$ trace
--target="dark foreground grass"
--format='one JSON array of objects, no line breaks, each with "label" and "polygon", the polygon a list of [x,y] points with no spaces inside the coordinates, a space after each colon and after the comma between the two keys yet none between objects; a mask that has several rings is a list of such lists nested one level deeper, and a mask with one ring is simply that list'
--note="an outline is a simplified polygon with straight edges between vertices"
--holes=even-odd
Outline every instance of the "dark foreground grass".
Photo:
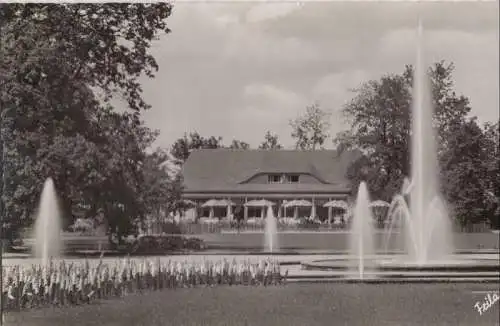
[{"label": "dark foreground grass", "polygon": [[65,326],[104,325],[108,326],[205,325],[305,326],[326,325],[408,326],[417,325],[452,325],[491,326],[499,324],[499,301],[481,316],[474,308],[475,302],[484,300],[486,293],[478,293],[473,291],[493,291],[498,293],[498,284],[483,285],[447,284],[392,284],[378,285],[356,284],[331,284],[289,284],[283,287],[229,287],[182,289],[131,296],[125,298],[83,306],[60,309],[44,309],[19,313],[11,313],[6,316],[6,325],[41,326]]}]

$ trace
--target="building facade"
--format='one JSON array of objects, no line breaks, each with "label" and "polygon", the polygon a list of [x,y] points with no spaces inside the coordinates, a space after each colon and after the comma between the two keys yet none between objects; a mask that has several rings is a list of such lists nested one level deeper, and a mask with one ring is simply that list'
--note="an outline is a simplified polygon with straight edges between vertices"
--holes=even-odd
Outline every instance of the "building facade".
[{"label": "building facade", "polygon": [[[222,149],[203,149],[193,151],[182,168],[184,183],[183,198],[195,203],[195,218],[208,217],[233,218],[232,212],[242,212],[243,219],[265,217],[268,208],[263,206],[263,202],[271,203],[275,217],[315,217],[323,221],[332,219],[332,209],[324,207],[325,203],[336,200],[347,202],[351,191],[346,175],[348,167],[359,154],[354,152],[346,152],[339,154],[333,150],[302,151],[296,150],[244,150]],[[303,203],[298,206],[289,206],[295,202]],[[215,205],[209,205],[209,201]]]}]

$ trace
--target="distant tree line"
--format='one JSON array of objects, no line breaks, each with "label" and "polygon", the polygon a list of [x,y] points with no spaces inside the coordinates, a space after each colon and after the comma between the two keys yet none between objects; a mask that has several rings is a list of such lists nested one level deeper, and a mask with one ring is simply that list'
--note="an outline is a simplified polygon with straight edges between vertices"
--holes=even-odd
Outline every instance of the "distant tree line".
[{"label": "distant tree line", "polygon": [[[170,152],[176,163],[181,164],[185,162],[193,150],[204,149],[210,149],[225,148],[239,150],[245,150],[251,148],[249,144],[239,140],[233,139],[228,147],[223,142],[223,138],[219,136],[218,137],[214,136],[206,137],[200,136],[199,132],[191,132],[176,140],[172,146]],[[265,135],[265,140],[259,145],[259,149],[267,150],[282,149],[283,147],[279,142],[277,135],[273,134],[268,130]]]}]

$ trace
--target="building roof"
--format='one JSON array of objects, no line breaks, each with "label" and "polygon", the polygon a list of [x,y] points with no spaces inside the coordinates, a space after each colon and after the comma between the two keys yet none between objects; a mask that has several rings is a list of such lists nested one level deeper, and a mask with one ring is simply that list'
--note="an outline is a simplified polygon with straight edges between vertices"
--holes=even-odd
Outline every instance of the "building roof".
[{"label": "building roof", "polygon": [[[345,176],[349,166],[359,154],[358,152],[347,151],[340,155],[334,150],[305,151],[299,150],[247,150],[225,149],[201,149],[192,152],[182,168],[182,174],[184,178],[184,193],[246,192],[250,193],[289,192],[327,192],[331,193],[340,192],[349,192],[349,183]],[[262,173],[284,173],[311,174],[322,182],[316,184],[264,184],[246,183],[251,177]]]}]

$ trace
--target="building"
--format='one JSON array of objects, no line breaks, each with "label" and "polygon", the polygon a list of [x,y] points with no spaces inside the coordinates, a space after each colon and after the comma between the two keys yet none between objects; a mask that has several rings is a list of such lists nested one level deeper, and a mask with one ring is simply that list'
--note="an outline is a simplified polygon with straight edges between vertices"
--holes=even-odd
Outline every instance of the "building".
[{"label": "building", "polygon": [[[196,203],[195,218],[208,217],[232,217],[233,210],[243,212],[243,218],[264,217],[267,210],[262,204],[263,200],[272,202],[275,216],[282,217],[308,217],[313,215],[322,220],[331,220],[331,210],[322,206],[326,203],[334,200],[347,202],[351,190],[346,175],[348,167],[359,154],[355,152],[344,152],[341,156],[334,150],[303,151],[297,150],[244,150],[222,149],[203,149],[193,151],[182,168],[184,183],[183,198]],[[301,200],[304,204],[299,207],[289,207],[290,201]],[[216,207],[206,204],[210,200]]]}]

